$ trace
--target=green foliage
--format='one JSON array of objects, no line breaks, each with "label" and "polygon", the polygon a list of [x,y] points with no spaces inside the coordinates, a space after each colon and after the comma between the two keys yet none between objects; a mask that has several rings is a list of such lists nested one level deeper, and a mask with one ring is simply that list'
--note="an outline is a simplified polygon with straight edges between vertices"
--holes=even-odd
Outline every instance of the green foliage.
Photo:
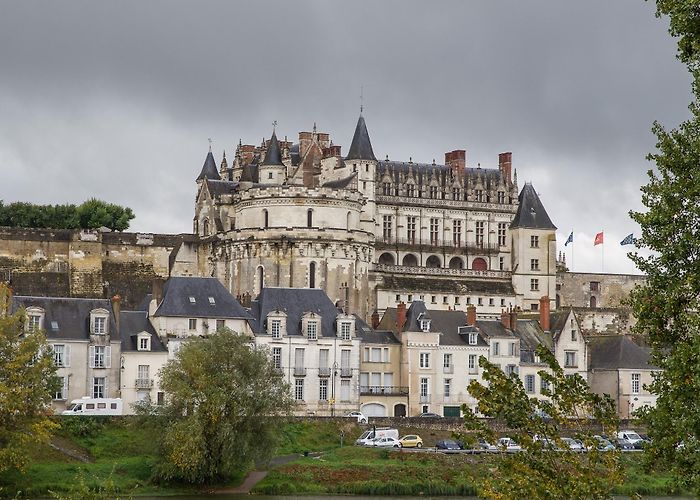
[{"label": "green foliage", "polygon": [[49,418],[52,394],[58,387],[53,359],[43,331],[25,332],[26,315],[23,309],[10,315],[10,295],[8,286],[0,283],[0,473],[10,469],[24,469],[28,461],[27,448],[34,442],[47,442],[51,433],[56,426]]},{"label": "green foliage", "polygon": [[[496,462],[492,473],[477,484],[480,496],[493,499],[516,498],[544,499],[555,498],[583,499],[608,498],[613,487],[623,481],[618,452],[600,452],[589,428],[592,421],[597,422],[604,433],[614,433],[618,424],[614,403],[609,397],[591,393],[585,381],[578,374],[566,377],[551,351],[540,345],[536,351],[542,361],[548,365],[549,370],[542,370],[538,373],[549,385],[549,389],[541,392],[550,399],[529,398],[517,374],[507,376],[500,368],[481,356],[480,361],[487,387],[474,380],[468,387],[470,394],[478,400],[478,412],[510,428],[509,436],[523,448],[522,452],[509,454],[505,452]],[[496,442],[496,436],[491,427],[464,404],[465,424],[468,429],[490,442]],[[573,435],[591,449],[586,453],[573,452],[561,439],[561,435]]]},{"label": "green foliage", "polygon": [[642,235],[635,241],[637,248],[649,250],[651,255],[629,254],[637,266],[647,276],[647,282],[632,292],[631,302],[637,321],[636,332],[646,336],[652,348],[653,363],[660,368],[649,388],[658,397],[655,408],[645,408],[640,417],[648,424],[653,443],[646,454],[650,464],[670,467],[676,478],[678,487],[688,488],[700,495],[700,400],[697,396],[700,390],[700,289],[700,168],[700,109],[698,104],[700,67],[700,6],[697,0],[657,0],[657,16],[670,16],[670,34],[678,38],[678,58],[687,65],[693,77],[694,102],[690,104],[691,118],[670,131],[655,122],[653,131],[657,137],[656,152],[647,157],[656,164],[656,171],[649,169],[649,183],[641,188],[645,211],[630,212],[630,216],[641,225]]},{"label": "green foliage", "polygon": [[58,417],[58,422],[60,423],[61,431],[65,434],[77,437],[81,437],[85,438],[97,436],[103,429],[106,421],[106,417],[96,416],[81,416],[81,418],[70,417]]},{"label": "green foliage", "polygon": [[51,497],[58,500],[100,500],[107,498],[118,500],[122,498],[131,498],[131,496],[123,497],[118,494],[119,490],[114,479],[114,468],[106,478],[94,477],[88,479],[84,470],[80,469],[74,477],[70,488],[65,492],[58,492],[50,491]]},{"label": "green foliage", "polygon": [[161,385],[167,395],[165,408],[157,410],[167,420],[159,435],[162,456],[155,469],[156,476],[163,481],[177,480],[195,484],[220,482],[243,470],[252,463],[269,459],[279,438],[276,417],[287,414],[292,406],[290,391],[280,372],[275,369],[267,350],[251,348],[250,338],[225,329],[205,338],[195,338],[186,342],[175,357],[161,371]]},{"label": "green foliage", "polygon": [[0,199],[0,226],[57,229],[96,229],[104,226],[112,230],[121,231],[128,229],[130,221],[135,217],[131,209],[92,198],[77,206],[73,204],[59,205],[37,205],[25,202],[17,202],[6,205]]}]

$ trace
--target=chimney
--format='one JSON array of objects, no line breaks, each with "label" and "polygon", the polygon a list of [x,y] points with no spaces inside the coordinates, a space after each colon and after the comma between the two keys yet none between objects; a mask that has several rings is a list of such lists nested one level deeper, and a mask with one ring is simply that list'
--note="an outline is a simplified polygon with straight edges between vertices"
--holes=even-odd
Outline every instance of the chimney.
[{"label": "chimney", "polygon": [[163,297],[163,293],[164,279],[156,277],[158,278],[154,278],[152,285],[152,300],[156,300],[156,307],[159,305]]},{"label": "chimney", "polygon": [[372,328],[376,330],[379,326],[380,320],[379,314],[377,310],[375,310],[371,316],[371,324]]},{"label": "chimney", "polygon": [[118,294],[113,296],[111,300],[112,304],[112,309],[115,317],[116,333],[118,337],[120,334],[120,322],[121,302],[121,298]]},{"label": "chimney", "polygon": [[299,154],[302,159],[310,147],[312,143],[313,139],[313,132],[299,132]]},{"label": "chimney", "polygon": [[540,323],[542,330],[547,332],[550,331],[550,300],[548,296],[544,296],[540,298],[539,311],[540,309]]},{"label": "chimney", "polygon": [[466,150],[453,150],[453,151],[445,153],[445,164],[451,167],[455,173],[459,172],[463,172],[466,166]]},{"label": "chimney", "polygon": [[518,312],[517,309],[513,309],[509,314],[510,318],[510,329],[514,331],[517,327]]},{"label": "chimney", "polygon": [[476,324],[476,307],[472,304],[470,304],[467,308],[467,325],[470,326],[475,326]]},{"label": "chimney", "polygon": [[407,315],[406,306],[405,302],[400,302],[397,308],[397,316],[396,320],[398,332],[402,332],[406,322],[406,313]]},{"label": "chimney", "polygon": [[511,181],[512,161],[512,152],[504,152],[499,154],[499,170],[506,181]]},{"label": "chimney", "polygon": [[509,312],[505,310],[504,309],[501,313],[501,322],[505,329],[511,329],[511,317]]}]

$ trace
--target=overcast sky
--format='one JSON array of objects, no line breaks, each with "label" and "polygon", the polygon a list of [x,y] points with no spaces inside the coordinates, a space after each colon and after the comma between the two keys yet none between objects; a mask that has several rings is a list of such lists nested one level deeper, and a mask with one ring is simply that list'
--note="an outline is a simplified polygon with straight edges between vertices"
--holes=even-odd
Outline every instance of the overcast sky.
[{"label": "overcast sky", "polygon": [[650,130],[654,119],[671,128],[689,116],[690,77],[675,57],[675,42],[667,34],[668,20],[654,18],[654,3],[640,0],[411,2],[405,1],[190,1],[48,2],[0,2],[0,200],[42,203],[79,203],[92,196],[134,208],[136,215],[131,230],[153,232],[191,232],[196,183],[211,137],[217,164],[224,149],[231,154],[239,140],[257,145],[278,121],[278,135],[296,139],[299,130],[310,130],[314,122],[347,152],[359,111],[360,86],[364,86],[365,116],[377,158],[443,162],[446,150],[466,149],[469,166],[496,167],[499,152],[512,151],[520,185],[531,180],[556,226],[559,250],[572,229],[575,243],[566,248],[568,265],[575,271],[600,272],[603,265],[602,246],[592,246],[595,233],[605,230],[604,271],[624,273],[636,272],[618,241],[638,229],[628,216],[629,209],[641,209],[639,187],[647,181],[645,155],[654,149],[655,139]]}]

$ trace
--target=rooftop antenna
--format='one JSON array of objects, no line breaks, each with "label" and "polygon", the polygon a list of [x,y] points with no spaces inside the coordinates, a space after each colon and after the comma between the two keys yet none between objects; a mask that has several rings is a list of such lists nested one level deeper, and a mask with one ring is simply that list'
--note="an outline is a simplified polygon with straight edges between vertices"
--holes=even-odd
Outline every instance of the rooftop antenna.
[{"label": "rooftop antenna", "polygon": [[208,138],[209,146],[209,152],[213,151],[212,150],[211,148],[212,146],[212,139],[210,138]]}]

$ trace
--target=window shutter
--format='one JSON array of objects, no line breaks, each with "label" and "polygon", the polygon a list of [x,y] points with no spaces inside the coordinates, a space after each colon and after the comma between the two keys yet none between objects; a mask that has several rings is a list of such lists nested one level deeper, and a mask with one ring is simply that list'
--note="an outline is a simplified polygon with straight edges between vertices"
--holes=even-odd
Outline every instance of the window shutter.
[{"label": "window shutter", "polygon": [[108,390],[109,390],[108,386],[108,382],[109,378],[108,377],[104,377],[104,397],[107,398],[109,397],[109,393]]},{"label": "window shutter", "polygon": [[68,396],[68,385],[69,377],[65,376],[67,377],[63,377],[63,399],[69,399]]},{"label": "window shutter", "polygon": [[104,364],[105,368],[111,368],[111,346],[107,346],[106,348],[105,346],[105,352],[104,357],[105,355]]},{"label": "window shutter", "polygon": [[90,345],[89,350],[89,365],[91,368],[95,368],[95,347]]},{"label": "window shutter", "polygon": [[64,366],[66,367],[70,367],[70,346],[71,345],[67,344],[64,347]]}]

